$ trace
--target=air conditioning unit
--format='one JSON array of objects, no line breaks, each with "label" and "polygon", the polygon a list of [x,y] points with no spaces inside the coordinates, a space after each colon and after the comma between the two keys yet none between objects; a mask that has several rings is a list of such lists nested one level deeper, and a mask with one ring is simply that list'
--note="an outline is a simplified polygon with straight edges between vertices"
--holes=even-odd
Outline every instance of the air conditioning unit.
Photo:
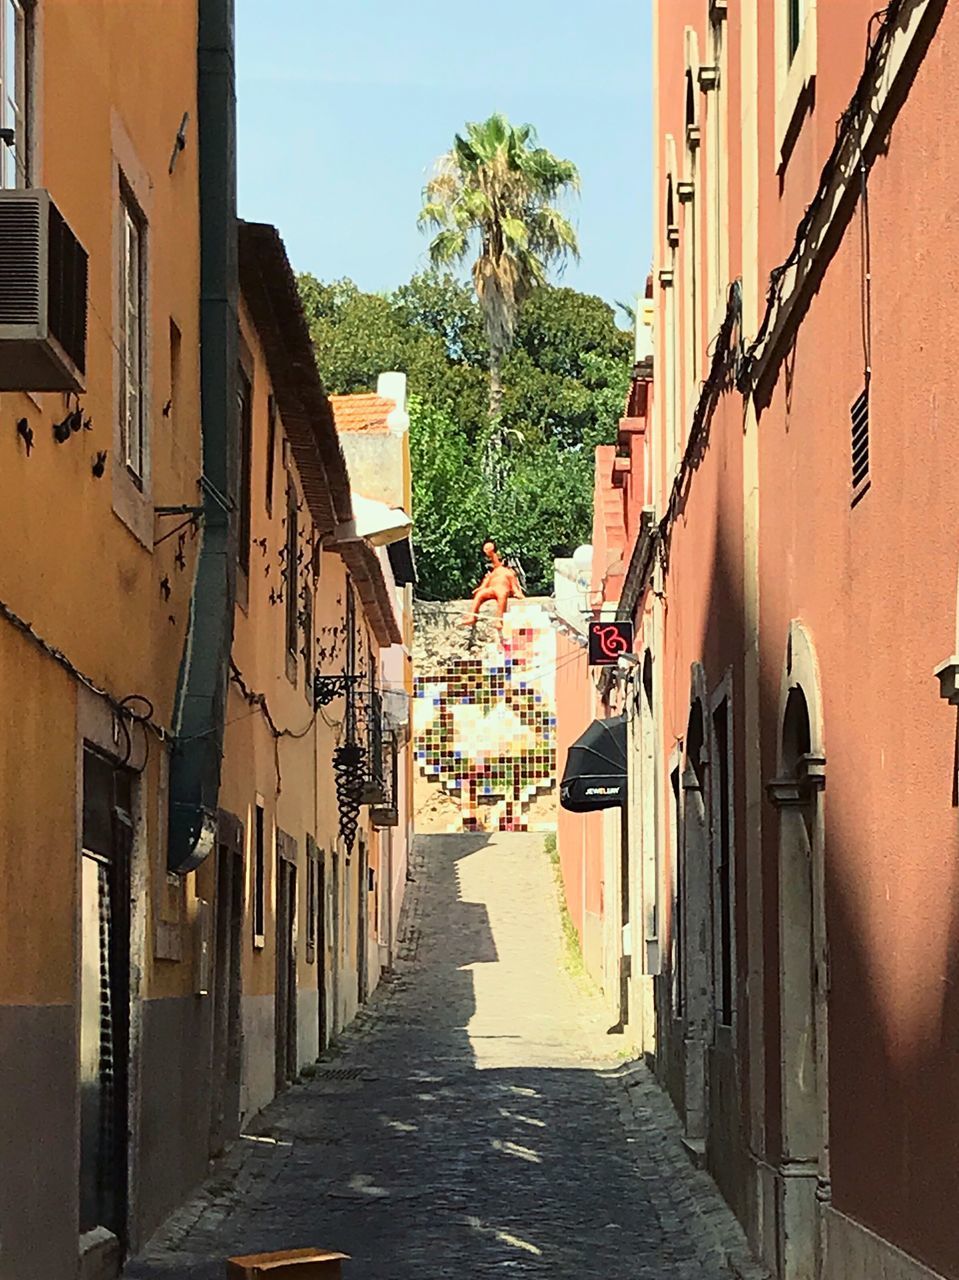
[{"label": "air conditioning unit", "polygon": [[0,391],[84,391],[85,382],[87,290],[87,255],[45,189],[0,191]]}]

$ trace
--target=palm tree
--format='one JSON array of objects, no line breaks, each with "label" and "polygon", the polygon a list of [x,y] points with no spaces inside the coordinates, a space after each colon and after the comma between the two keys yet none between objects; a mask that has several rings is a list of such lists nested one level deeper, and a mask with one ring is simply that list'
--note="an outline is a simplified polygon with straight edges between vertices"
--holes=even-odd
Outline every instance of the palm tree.
[{"label": "palm tree", "polygon": [[434,174],[426,186],[419,224],[437,231],[428,249],[433,265],[448,267],[462,263],[478,242],[478,253],[472,267],[473,283],[483,316],[489,350],[490,384],[489,411],[495,438],[503,398],[502,361],[512,347],[520,306],[533,289],[545,283],[548,265],[578,256],[577,236],[571,224],[552,203],[556,197],[580,187],[577,166],[539,146],[532,125],[514,126],[498,112],[482,123],[468,123],[465,136],[456,134],[452,150],[437,161]]}]

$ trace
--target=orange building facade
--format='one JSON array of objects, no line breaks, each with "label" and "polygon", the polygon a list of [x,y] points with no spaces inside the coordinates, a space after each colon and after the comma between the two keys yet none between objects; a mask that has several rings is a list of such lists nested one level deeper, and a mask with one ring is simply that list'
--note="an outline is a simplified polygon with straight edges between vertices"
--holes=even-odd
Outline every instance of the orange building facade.
[{"label": "orange building facade", "polygon": [[184,0],[160,6],[15,0],[2,8],[4,132],[0,139],[0,538],[0,684],[6,702],[0,764],[0,1276],[17,1278],[115,1275],[256,1112],[319,1055],[376,985],[392,958],[406,870],[393,833],[409,816],[395,781],[408,764],[408,698],[384,707],[384,670],[409,650],[409,555],[388,558],[357,522],[348,470],[283,245],[274,228],[237,223],[232,4],[227,0]]},{"label": "orange building facade", "polygon": [[872,4],[742,0],[663,0],[655,5],[655,377],[640,449],[623,440],[604,478],[608,496],[627,460],[639,508],[625,495],[626,556],[615,612],[635,621],[634,655],[603,678],[606,701],[630,716],[630,799],[624,811],[626,857],[605,863],[602,931],[628,974],[625,1029],[653,1063],[683,1122],[689,1154],[711,1172],[771,1272],[784,1280],[928,1280],[959,1277],[955,1002],[956,684],[956,494],[944,462],[946,365],[955,318],[948,218],[957,142],[945,113],[959,17],[943,0],[900,0],[876,15]]}]

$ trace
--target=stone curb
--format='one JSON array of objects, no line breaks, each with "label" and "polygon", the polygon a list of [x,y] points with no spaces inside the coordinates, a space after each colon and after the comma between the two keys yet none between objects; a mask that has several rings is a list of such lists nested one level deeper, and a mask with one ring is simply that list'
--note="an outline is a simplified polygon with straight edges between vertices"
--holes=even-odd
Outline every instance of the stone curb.
[{"label": "stone curb", "polygon": [[663,1182],[669,1185],[684,1214],[696,1220],[700,1231],[696,1232],[705,1252],[702,1261],[720,1261],[737,1280],[772,1280],[771,1273],[753,1257],[741,1225],[723,1198],[714,1180],[703,1170],[694,1167],[684,1146],[682,1128],[669,1100],[644,1062],[636,1061],[602,1074],[621,1089],[623,1097],[621,1111],[628,1134],[634,1138],[642,1135],[645,1143],[658,1139],[656,1160]]}]

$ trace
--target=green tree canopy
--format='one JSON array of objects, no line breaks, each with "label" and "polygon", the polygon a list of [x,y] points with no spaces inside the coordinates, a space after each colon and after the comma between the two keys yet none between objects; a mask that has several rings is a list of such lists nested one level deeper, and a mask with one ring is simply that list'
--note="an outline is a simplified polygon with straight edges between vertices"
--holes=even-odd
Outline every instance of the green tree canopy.
[{"label": "green tree canopy", "polygon": [[431,270],[415,276],[391,295],[365,294],[349,280],[325,284],[305,275],[299,282],[321,373],[329,392],[345,394],[375,389],[378,373],[396,368],[408,373],[414,494],[414,538],[421,596],[433,599],[461,598],[471,591],[482,568],[481,545],[489,535],[522,560],[530,592],[548,594],[552,589],[552,560],[591,539],[594,446],[614,441],[628,386],[632,349],[632,335],[618,328],[613,310],[602,299],[547,285],[534,291],[520,316],[513,349],[503,364],[504,396],[498,427],[504,437],[500,491],[491,502],[483,468],[489,440],[487,350],[483,319],[471,288],[450,274]]}]

